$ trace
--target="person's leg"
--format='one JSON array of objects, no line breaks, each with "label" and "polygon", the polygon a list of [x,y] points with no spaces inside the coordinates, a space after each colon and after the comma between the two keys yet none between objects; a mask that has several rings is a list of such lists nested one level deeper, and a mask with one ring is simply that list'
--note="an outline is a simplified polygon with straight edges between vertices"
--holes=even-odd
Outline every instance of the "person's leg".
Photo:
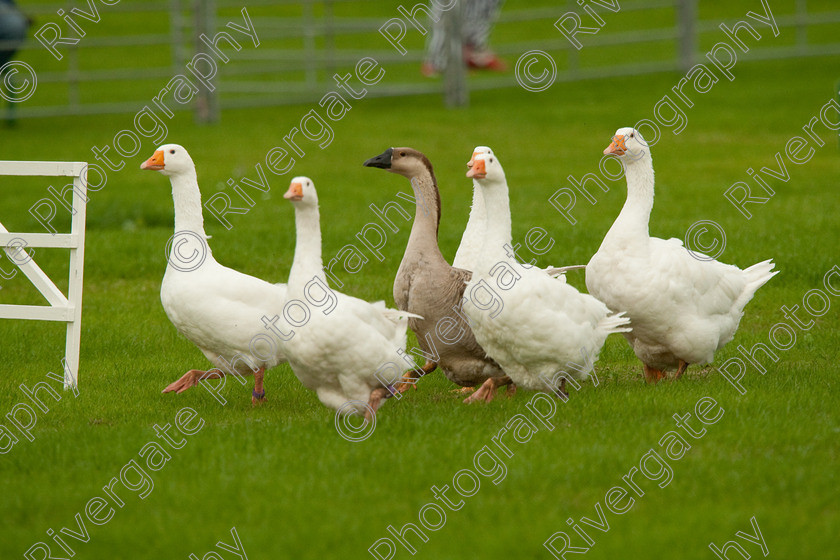
[{"label": "person's leg", "polygon": [[29,23],[25,15],[13,4],[0,0],[0,68],[10,60],[16,51],[24,43],[27,33]]},{"label": "person's leg", "polygon": [[443,12],[436,2],[431,2],[431,12],[433,17],[428,18],[431,29],[426,42],[426,58],[423,64],[422,69],[423,74],[430,77],[435,75],[444,69],[446,61],[445,49],[447,40],[444,27]]},{"label": "person's leg", "polygon": [[462,35],[465,47],[465,60],[470,67],[477,68],[487,68],[495,70],[504,70],[506,66],[492,51],[489,47],[489,36],[497,18],[503,0],[466,0],[464,7],[464,20],[462,24]]},{"label": "person's leg", "polygon": [[466,0],[464,4],[464,21],[462,25],[462,34],[464,43],[478,50],[487,48],[491,29],[498,15],[499,9],[504,0]]},{"label": "person's leg", "polygon": [[[15,78],[6,75],[8,71],[3,68],[12,58],[19,47],[25,40],[28,28],[29,22],[24,14],[20,12],[14,4],[0,0],[0,88],[4,89],[7,96],[14,97],[15,93],[14,88],[6,88],[3,80]],[[8,125],[13,125],[15,121],[14,111],[15,103],[11,99],[4,114],[0,119]],[[4,105],[0,99],[0,106]]]}]

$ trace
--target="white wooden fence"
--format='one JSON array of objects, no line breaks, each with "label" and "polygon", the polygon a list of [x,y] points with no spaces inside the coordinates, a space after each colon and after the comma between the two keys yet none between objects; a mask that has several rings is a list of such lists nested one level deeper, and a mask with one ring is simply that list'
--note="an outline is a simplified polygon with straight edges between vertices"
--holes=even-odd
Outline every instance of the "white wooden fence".
[{"label": "white wooden fence", "polygon": [[[9,232],[0,222],[0,243],[9,257],[47,300],[48,306],[0,304],[0,319],[19,319],[67,322],[64,370],[64,389],[78,386],[78,374],[80,345],[87,190],[87,163],[77,162],[0,161],[0,176],[28,176],[73,177],[71,233],[39,233]],[[22,247],[59,248],[69,249],[69,284],[67,297],[28,254],[21,257]]]}]

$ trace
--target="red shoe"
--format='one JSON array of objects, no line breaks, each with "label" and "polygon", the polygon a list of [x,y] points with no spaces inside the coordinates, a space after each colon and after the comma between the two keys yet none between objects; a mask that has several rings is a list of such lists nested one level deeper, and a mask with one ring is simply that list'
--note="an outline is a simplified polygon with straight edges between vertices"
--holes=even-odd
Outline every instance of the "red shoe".
[{"label": "red shoe", "polygon": [[491,51],[476,51],[468,46],[464,46],[464,58],[468,67],[474,69],[485,69],[500,72],[506,71],[508,67],[506,63]]},{"label": "red shoe", "polygon": [[438,77],[440,73],[434,65],[430,62],[426,61],[421,66],[421,72],[425,77],[429,78],[433,78]]}]

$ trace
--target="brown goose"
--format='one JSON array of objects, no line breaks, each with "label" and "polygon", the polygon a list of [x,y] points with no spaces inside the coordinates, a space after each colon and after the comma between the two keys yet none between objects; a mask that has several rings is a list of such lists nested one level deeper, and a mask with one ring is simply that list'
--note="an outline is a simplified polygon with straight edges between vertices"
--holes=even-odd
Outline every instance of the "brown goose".
[{"label": "brown goose", "polygon": [[[500,366],[488,356],[477,342],[460,308],[466,284],[471,279],[471,272],[450,266],[441,254],[438,244],[438,232],[441,210],[440,197],[432,165],[424,154],[411,148],[389,148],[383,153],[366,161],[363,166],[380,168],[402,175],[410,180],[415,196],[416,214],[406,249],[394,282],[394,298],[398,309],[419,315],[424,319],[410,318],[409,325],[417,336],[418,343],[426,361],[422,369],[425,375],[439,367],[450,381],[464,387],[473,387],[491,378],[507,378]],[[406,372],[401,390],[415,382],[411,372]],[[491,391],[483,400],[492,400],[493,395]]]}]

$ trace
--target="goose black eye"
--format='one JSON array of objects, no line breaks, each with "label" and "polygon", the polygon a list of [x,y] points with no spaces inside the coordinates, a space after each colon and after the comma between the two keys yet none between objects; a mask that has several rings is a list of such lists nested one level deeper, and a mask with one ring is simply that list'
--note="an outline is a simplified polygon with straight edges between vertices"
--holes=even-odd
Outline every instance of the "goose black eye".
[{"label": "goose black eye", "polygon": [[406,152],[402,151],[401,150],[400,155],[401,157],[405,157],[406,156]]},{"label": "goose black eye", "polygon": [[634,137],[634,133],[632,133],[629,135],[631,139],[632,138]]},{"label": "goose black eye", "polygon": [[491,163],[494,161],[493,158],[490,158],[489,161]]},{"label": "goose black eye", "polygon": [[173,150],[172,148],[170,151],[170,154],[174,154],[175,152],[174,148]]}]

